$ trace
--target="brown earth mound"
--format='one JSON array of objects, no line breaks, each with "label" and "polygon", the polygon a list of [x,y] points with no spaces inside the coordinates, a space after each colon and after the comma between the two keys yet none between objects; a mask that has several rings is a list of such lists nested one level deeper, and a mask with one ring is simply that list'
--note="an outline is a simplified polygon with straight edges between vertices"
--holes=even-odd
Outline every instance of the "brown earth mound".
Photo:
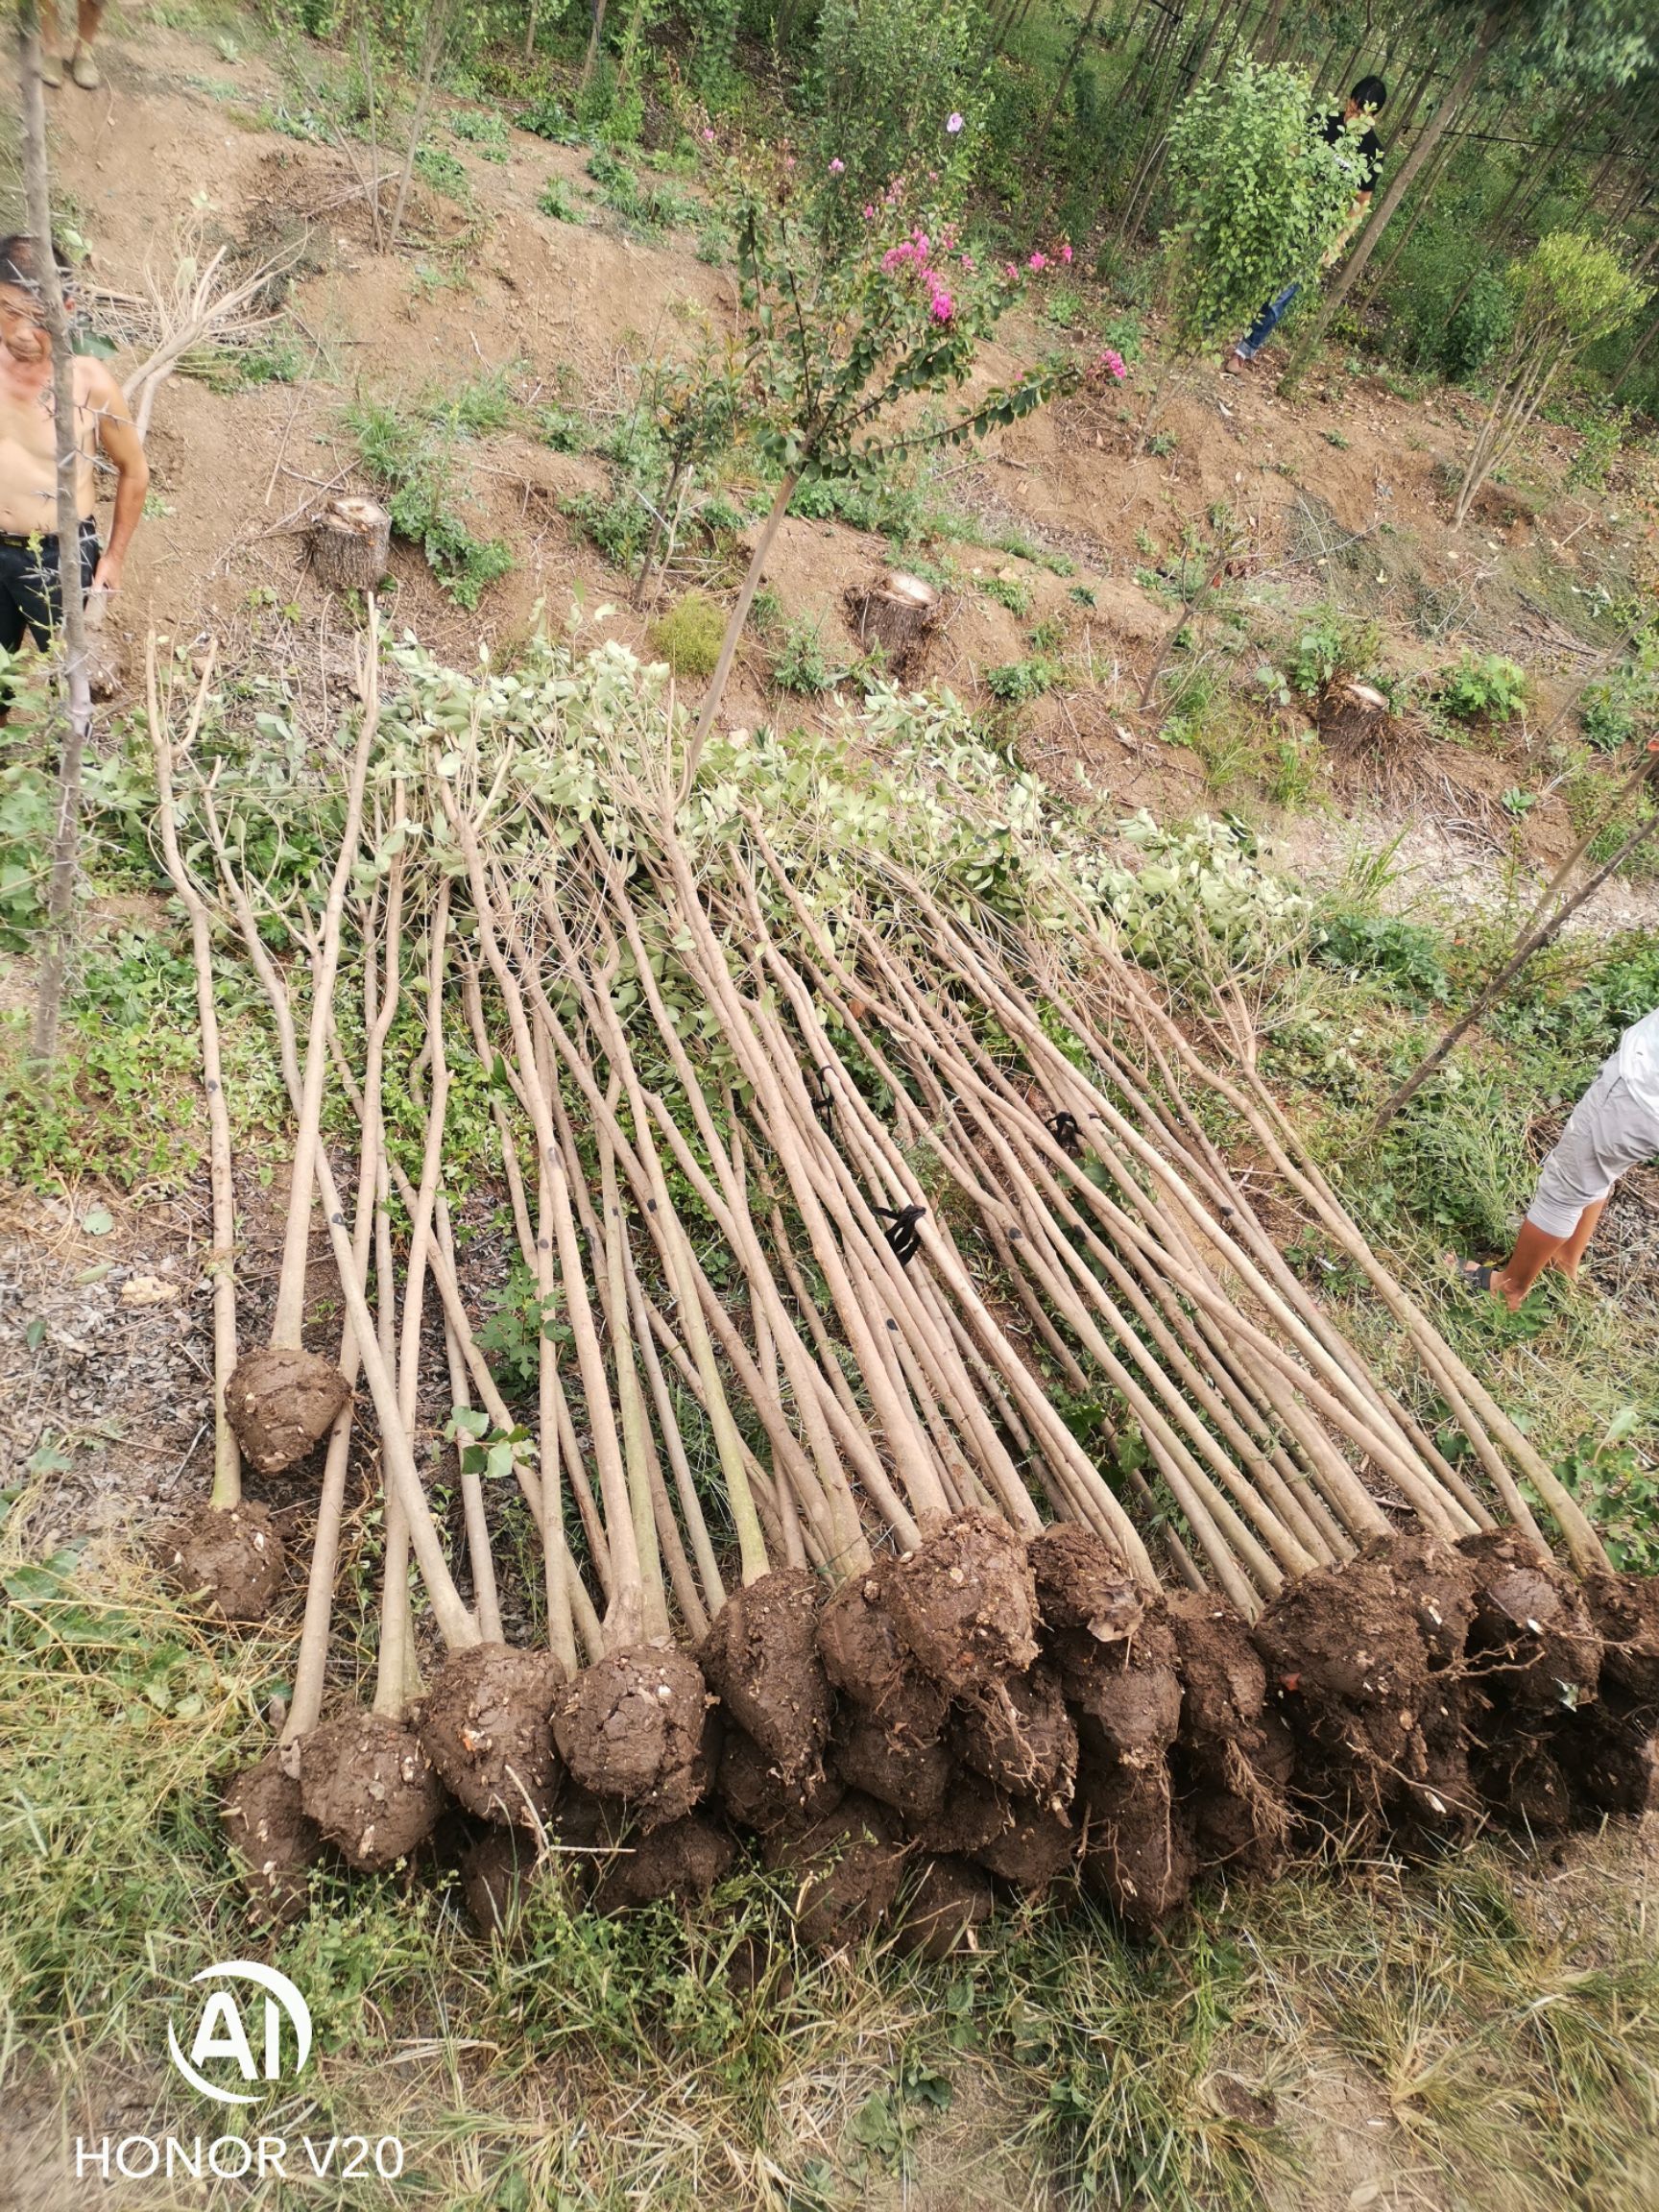
[{"label": "brown earth mound", "polygon": [[904,1860],[895,1839],[888,1815],[874,1801],[854,1794],[845,1798],[835,1812],[795,1837],[773,1836],[764,1847],[767,1864],[799,1880],[795,1908],[797,1929],[804,1942],[826,1948],[850,1945],[879,1928],[892,1910]]},{"label": "brown earth mound", "polygon": [[538,1846],[536,1840],[514,1828],[497,1826],[474,1841],[463,1856],[460,1866],[461,1890],[468,1914],[478,1934],[489,1941],[500,1937],[515,1948],[521,1948],[519,1926],[525,1890],[538,1872]]},{"label": "brown earth mound", "polygon": [[1150,1769],[1161,1766],[1180,1725],[1183,1695],[1177,1645],[1162,1598],[1148,1592],[1142,1618],[1131,1638],[1102,1643],[1086,1628],[1063,1628],[1050,1635],[1050,1653],[1078,1726],[1080,1741],[1099,1757],[1107,1757]]},{"label": "brown earth mound", "polygon": [[719,1611],[701,1647],[700,1659],[709,1682],[733,1719],[752,1736],[785,1774],[803,1773],[818,1765],[832,1719],[833,1695],[817,1647],[819,1582],[809,1569],[798,1568],[772,1572],[734,1593]]},{"label": "brown earth mound", "polygon": [[552,1654],[491,1643],[448,1654],[430,1691],[410,1714],[424,1748],[446,1787],[465,1808],[484,1817],[530,1827],[545,1821],[552,1810],[561,1775],[548,1716],[565,1680],[564,1668]]},{"label": "brown earth mound", "polygon": [[1473,1570],[1476,1585],[1474,1610],[1467,1640],[1467,1667],[1484,1695],[1502,1710],[1542,1721],[1562,1711],[1575,1711],[1595,1700],[1599,1679],[1602,1645],[1582,1593],[1562,1570],[1539,1555],[1524,1538],[1507,1530],[1461,1538],[1458,1548]]},{"label": "brown earth mound", "polygon": [[307,1874],[325,1848],[322,1831],[304,1811],[299,1783],[283,1769],[278,1749],[273,1748],[259,1762],[235,1776],[225,1791],[221,1810],[222,1826],[239,1864],[244,1887],[264,1918],[279,1925],[302,1913],[308,1899]]},{"label": "brown earth mound", "polygon": [[906,1821],[906,1832],[922,1853],[939,1857],[974,1858],[1004,1833],[1013,1818],[1009,1795],[974,1773],[965,1771],[956,1776],[938,1814],[929,1819]]},{"label": "brown earth mound", "polygon": [[229,1623],[254,1623],[264,1620],[282,1586],[285,1573],[285,1551],[270,1512],[262,1505],[246,1500],[228,1509],[204,1507],[192,1522],[170,1531],[163,1543],[163,1562],[181,1593],[200,1594]]},{"label": "brown earth mound", "polygon": [[1028,1554],[1034,1574],[1040,1616],[1046,1628],[1085,1630],[1100,1642],[1118,1642],[1133,1634],[1140,1623],[1144,1599],[1118,1553],[1097,1533],[1078,1523],[1062,1523],[1047,1527],[1029,1541]]},{"label": "brown earth mound", "polygon": [[249,1462],[263,1475],[279,1473],[306,1455],[325,1435],[352,1395],[337,1364],[296,1347],[271,1346],[249,1352],[240,1358],[225,1387],[225,1413]]},{"label": "brown earth mound", "polygon": [[436,1772],[412,1727],[383,1715],[359,1710],[324,1724],[307,1736],[301,1744],[300,1778],[303,1810],[354,1867],[380,1872],[405,1858],[429,1836],[443,1807],[443,1791]]},{"label": "brown earth mound", "polygon": [[834,1810],[846,1788],[838,1775],[818,1767],[802,1775],[787,1776],[756,1741],[736,1726],[727,1726],[719,1758],[714,1793],[729,1819],[761,1837],[787,1830],[797,1833]]},{"label": "brown earth mound", "polygon": [[921,1671],[903,1647],[885,1603],[886,1580],[897,1562],[885,1557],[878,1559],[870,1573],[844,1583],[822,1607],[818,1620],[818,1651],[830,1684],[846,1697],[906,1733],[915,1743],[935,1741],[945,1726],[950,1693]]},{"label": "brown earth mound", "polygon": [[1426,1530],[1374,1540],[1387,1561],[1394,1579],[1411,1603],[1431,1669],[1435,1671],[1454,1671],[1461,1667],[1475,1610],[1476,1575],[1473,1564],[1459,1548]]},{"label": "brown earth mound", "polygon": [[1051,1669],[1040,1662],[1027,1673],[992,1681],[960,1700],[952,1722],[952,1747],[962,1764],[1002,1789],[1048,1800],[1063,1808],[1071,1799],[1078,1750],[1077,1730],[1065,1704],[1060,1680]]},{"label": "brown earth mound", "polygon": [[589,1900],[593,1910],[605,1913],[623,1912],[668,1897],[688,1905],[700,1902],[731,1868],[736,1849],[730,1836],[705,1819],[689,1816],[639,1836],[605,1868]]},{"label": "brown earth mound", "polygon": [[1144,1936],[1185,1909],[1197,1869],[1196,1855],[1186,1818],[1165,1773],[1100,1766],[1087,1760],[1079,1772],[1078,1806],[1084,1828],[1080,1869],[1085,1886],[1108,1902],[1130,1932]]},{"label": "brown earth mound", "polygon": [[1471,1757],[1471,1772],[1483,1802],[1497,1818],[1527,1835],[1551,1837],[1564,1833],[1572,1823],[1573,1802],[1570,1782],[1558,1760],[1538,1737],[1527,1734],[1477,1746]]},{"label": "brown earth mound", "polygon": [[926,1819],[938,1815],[955,1771],[950,1753],[940,1743],[917,1743],[887,1728],[874,1717],[860,1714],[844,1725],[832,1751],[830,1765],[846,1785],[912,1818]]},{"label": "brown earth mound", "polygon": [[948,1522],[889,1573],[885,1586],[888,1607],[902,1642],[927,1675],[955,1692],[1001,1673],[1023,1671],[1037,1656],[1035,1584],[1024,1546],[1009,1525],[976,1513],[962,1513]]},{"label": "brown earth mound", "polygon": [[1605,1683],[1623,1695],[1636,1708],[1659,1722],[1659,1578],[1627,1574],[1603,1573],[1592,1575],[1584,1585],[1590,1617],[1604,1640],[1602,1672]]},{"label": "brown earth mound", "polygon": [[621,1800],[645,1829],[682,1818],[703,1798],[709,1775],[706,1749],[708,1699],[704,1678],[695,1662],[683,1651],[640,1646],[610,1654],[586,1670],[557,1696],[551,1722],[557,1750],[576,1781],[597,1796]]},{"label": "brown earth mound", "polygon": [[973,1855],[979,1865],[1032,1896],[1046,1891],[1069,1870],[1080,1843],[1078,1832],[1065,1814],[1048,1801],[1018,1796],[1009,1800],[1007,1826]]},{"label": "brown earth mound", "polygon": [[957,1858],[933,1858],[923,1861],[902,1898],[896,1944],[901,1951],[935,1962],[978,1947],[975,1931],[992,1913],[996,1901],[991,1883],[982,1870]]}]

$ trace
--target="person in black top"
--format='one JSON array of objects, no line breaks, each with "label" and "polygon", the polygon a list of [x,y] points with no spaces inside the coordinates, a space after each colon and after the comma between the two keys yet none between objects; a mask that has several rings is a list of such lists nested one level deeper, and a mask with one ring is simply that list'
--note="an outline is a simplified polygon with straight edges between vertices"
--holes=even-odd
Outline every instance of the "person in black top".
[{"label": "person in black top", "polygon": [[[1382,163],[1382,147],[1369,121],[1386,104],[1387,90],[1382,78],[1369,75],[1354,85],[1344,108],[1331,111],[1322,126],[1326,141],[1338,149],[1343,165],[1353,170],[1358,189],[1345,224],[1324,256],[1322,266],[1329,266],[1339,256],[1369,206]],[[1264,307],[1251,330],[1225,357],[1222,365],[1229,373],[1239,374],[1256,358],[1299,294],[1300,285],[1292,282],[1277,294]],[[1365,119],[1364,131],[1357,132],[1350,126]]]}]

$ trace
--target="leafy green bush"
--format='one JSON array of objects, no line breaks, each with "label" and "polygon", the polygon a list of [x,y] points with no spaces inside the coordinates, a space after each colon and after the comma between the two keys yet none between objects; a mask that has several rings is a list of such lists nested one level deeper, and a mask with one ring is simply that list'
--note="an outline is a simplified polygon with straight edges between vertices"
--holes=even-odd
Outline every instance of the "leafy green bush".
[{"label": "leafy green bush", "polygon": [[1170,123],[1167,178],[1173,218],[1165,241],[1165,284],[1171,307],[1171,333],[1177,353],[1192,353],[1250,325],[1262,306],[1289,281],[1310,282],[1354,199],[1354,180],[1344,149],[1326,142],[1308,76],[1292,67],[1243,61],[1188,95]]},{"label": "leafy green bush", "polygon": [[1063,670],[1059,663],[1044,656],[1032,656],[1018,661],[987,667],[983,672],[983,683],[994,698],[1006,705],[1022,705],[1046,693],[1060,680]]},{"label": "leafy green bush", "polygon": [[1310,902],[1286,881],[1259,868],[1250,832],[1234,822],[1201,817],[1184,831],[1165,830],[1143,808],[1121,826],[1121,833],[1142,854],[1139,870],[1110,868],[1102,878],[1105,901],[1136,959],[1178,977],[1194,971],[1204,976],[1271,968],[1306,940],[1311,913]]},{"label": "leafy green bush", "polygon": [[508,158],[508,134],[506,123],[499,113],[489,109],[454,111],[446,119],[447,127],[456,137],[476,146],[484,158],[502,163]]},{"label": "leafy green bush", "polygon": [[789,624],[773,668],[773,683],[781,689],[796,694],[814,695],[830,690],[848,674],[847,668],[831,665],[823,652],[822,624],[798,621]]},{"label": "leafy green bush", "polygon": [[465,203],[470,198],[466,169],[454,155],[440,147],[422,146],[417,151],[414,161],[415,173],[429,186],[446,197]]},{"label": "leafy green bush", "polygon": [[1028,583],[1021,578],[996,576],[980,579],[980,589],[1018,617],[1022,618],[1029,613],[1032,602],[1032,592]]},{"label": "leafy green bush", "polygon": [[1464,382],[1478,373],[1508,343],[1514,328],[1515,307],[1510,289],[1500,272],[1483,269],[1472,279],[1465,297],[1443,325],[1437,362],[1447,378]]},{"label": "leafy green bush", "polygon": [[577,226],[587,225],[588,217],[583,204],[564,178],[555,175],[548,180],[538,196],[536,204],[539,211],[553,220]]},{"label": "leafy green bush", "polygon": [[545,91],[531,106],[520,112],[517,119],[519,129],[552,142],[572,144],[578,136],[574,119],[561,100]]},{"label": "leafy green bush", "polygon": [[824,0],[818,22],[814,78],[820,110],[820,154],[825,181],[823,203],[825,230],[844,237],[856,232],[861,205],[878,199],[892,180],[922,168],[937,175],[936,205],[959,199],[967,183],[980,124],[989,64],[987,14],[977,0]]},{"label": "leafy green bush", "polygon": [[1470,724],[1479,721],[1500,722],[1514,719],[1526,702],[1527,675],[1517,662],[1498,654],[1481,657],[1466,655],[1456,667],[1444,673],[1435,695],[1443,710],[1454,719]]},{"label": "leafy green bush", "polygon": [[511,551],[503,541],[477,538],[455,508],[455,426],[408,420],[390,404],[367,403],[348,411],[347,422],[357,442],[360,463],[386,500],[396,534],[419,545],[435,576],[457,605],[474,610],[485,588],[514,567]]},{"label": "leafy green bush", "polygon": [[711,675],[718,660],[726,620],[725,610],[707,592],[696,590],[686,592],[650,627],[649,639],[653,652],[665,661],[677,677],[706,678]]},{"label": "leafy green bush", "polygon": [[1322,965],[1379,976],[1396,996],[1416,1006],[1445,1002],[1452,989],[1440,956],[1438,938],[1431,928],[1400,917],[1335,908],[1320,912],[1313,955]]}]

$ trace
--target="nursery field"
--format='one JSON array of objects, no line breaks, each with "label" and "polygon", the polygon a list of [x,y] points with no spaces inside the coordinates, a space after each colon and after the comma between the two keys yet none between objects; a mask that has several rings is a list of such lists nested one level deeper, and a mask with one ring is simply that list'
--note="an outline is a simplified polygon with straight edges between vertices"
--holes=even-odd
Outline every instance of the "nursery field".
[{"label": "nursery field", "polygon": [[[1022,4],[401,9],[111,7],[92,87],[40,84],[25,9],[0,181],[23,228],[40,115],[72,335],[126,390],[150,473],[92,688],[32,651],[5,657],[0,769],[0,2206],[983,2208],[1145,2212],[1639,2212],[1658,2201],[1659,1160],[1620,1180],[1577,1278],[1551,1270],[1513,1312],[1458,1265],[1503,1260],[1573,1104],[1659,993],[1659,361],[1654,358],[1654,28],[1639,8]],[[1295,307],[1250,362],[1233,345],[1288,284]]]}]

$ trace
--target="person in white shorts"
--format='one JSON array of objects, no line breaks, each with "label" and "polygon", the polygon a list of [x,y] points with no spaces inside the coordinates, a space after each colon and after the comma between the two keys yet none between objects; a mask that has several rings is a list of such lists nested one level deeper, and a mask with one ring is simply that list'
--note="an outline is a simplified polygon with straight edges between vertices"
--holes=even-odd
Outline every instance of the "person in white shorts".
[{"label": "person in white shorts", "polygon": [[1547,1267],[1553,1265],[1573,1280],[1619,1176],[1659,1154],[1659,1008],[1631,1025],[1574,1111],[1546,1163],[1509,1259],[1500,1266],[1457,1262],[1470,1288],[1498,1296],[1516,1311]]}]

